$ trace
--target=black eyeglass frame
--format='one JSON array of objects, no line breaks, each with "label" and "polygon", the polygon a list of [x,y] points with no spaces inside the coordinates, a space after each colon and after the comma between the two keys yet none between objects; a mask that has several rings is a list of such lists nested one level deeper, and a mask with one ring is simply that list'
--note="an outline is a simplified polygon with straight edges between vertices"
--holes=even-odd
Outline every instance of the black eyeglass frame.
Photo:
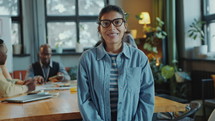
[{"label": "black eyeglass frame", "polygon": [[[99,20],[98,24],[102,26],[104,28],[108,28],[111,24],[111,23],[116,27],[120,27],[123,23],[124,22],[125,24],[126,21],[122,18],[115,18],[117,19],[109,20]],[[119,25],[115,25],[114,21],[118,20],[121,19],[122,21],[123,22]],[[100,23],[104,21],[108,22],[107,21],[109,22],[109,25],[108,26],[104,26],[102,25],[104,24]]]}]

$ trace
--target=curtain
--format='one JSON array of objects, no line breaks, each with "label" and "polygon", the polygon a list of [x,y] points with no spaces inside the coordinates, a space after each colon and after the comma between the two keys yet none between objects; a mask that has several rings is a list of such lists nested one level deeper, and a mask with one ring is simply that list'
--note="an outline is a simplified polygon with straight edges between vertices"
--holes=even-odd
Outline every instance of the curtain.
[{"label": "curtain", "polygon": [[[165,24],[163,29],[167,32],[167,37],[165,41],[162,43],[165,44],[161,47],[163,47],[165,51],[162,52],[167,52],[167,56],[165,56],[165,61],[166,59],[168,64],[172,64],[173,61],[177,60],[177,55],[176,38],[176,3],[175,5],[176,0],[153,0],[152,21],[152,25],[153,27],[156,23],[156,17],[162,18],[160,19],[163,20]],[[165,53],[163,53],[164,56]]]},{"label": "curtain", "polygon": [[166,8],[165,13],[166,11],[165,17],[166,29],[168,36],[167,35],[168,46],[167,44],[168,52],[168,58],[169,64],[172,64],[172,62],[177,60],[177,55],[176,38],[176,3],[175,5],[176,1],[177,0],[165,0],[166,2]]},{"label": "curtain", "polygon": [[152,5],[152,10],[153,8],[152,13],[152,18],[151,16],[152,20],[152,26],[155,26],[156,22],[156,17],[158,17],[163,20],[164,20],[164,15],[163,17],[164,13],[164,9],[165,5],[164,7],[165,3],[164,5],[164,0],[153,0]]}]

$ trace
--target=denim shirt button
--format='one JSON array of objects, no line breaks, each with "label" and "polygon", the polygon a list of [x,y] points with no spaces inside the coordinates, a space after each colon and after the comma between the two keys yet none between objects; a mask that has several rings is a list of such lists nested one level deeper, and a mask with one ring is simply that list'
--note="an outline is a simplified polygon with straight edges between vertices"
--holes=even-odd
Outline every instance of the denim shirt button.
[{"label": "denim shirt button", "polygon": [[122,104],[122,102],[119,102],[119,104]]}]

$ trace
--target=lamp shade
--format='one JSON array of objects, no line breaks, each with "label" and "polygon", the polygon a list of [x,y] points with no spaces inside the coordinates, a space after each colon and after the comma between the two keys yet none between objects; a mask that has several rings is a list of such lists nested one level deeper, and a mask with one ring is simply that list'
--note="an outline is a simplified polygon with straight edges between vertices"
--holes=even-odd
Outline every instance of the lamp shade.
[{"label": "lamp shade", "polygon": [[151,23],[149,13],[147,12],[141,12],[140,16],[141,20],[139,20],[139,24],[150,24]]}]

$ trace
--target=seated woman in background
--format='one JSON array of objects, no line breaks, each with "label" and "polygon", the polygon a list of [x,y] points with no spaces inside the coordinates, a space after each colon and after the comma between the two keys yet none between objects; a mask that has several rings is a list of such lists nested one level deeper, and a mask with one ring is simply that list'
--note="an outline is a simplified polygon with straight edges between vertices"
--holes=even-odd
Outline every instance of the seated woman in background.
[{"label": "seated woman in background", "polygon": [[34,80],[30,79],[25,81],[22,81],[17,79],[13,79],[7,70],[6,65],[5,65],[7,57],[6,52],[7,54],[7,49],[5,45],[3,40],[0,39],[0,97],[8,97],[13,96],[24,93],[26,92],[35,90],[35,88],[36,84]]}]

